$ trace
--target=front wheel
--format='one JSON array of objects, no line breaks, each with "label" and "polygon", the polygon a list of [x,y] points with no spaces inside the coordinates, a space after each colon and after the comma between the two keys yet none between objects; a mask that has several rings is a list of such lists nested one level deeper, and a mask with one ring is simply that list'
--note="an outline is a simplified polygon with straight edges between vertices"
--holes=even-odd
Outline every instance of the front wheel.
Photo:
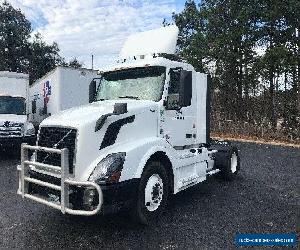
[{"label": "front wheel", "polygon": [[137,220],[141,223],[146,225],[155,224],[166,207],[169,195],[169,181],[167,173],[165,167],[159,162],[149,162],[145,167],[145,169],[142,175],[139,187],[138,194],[137,202],[134,215]]}]

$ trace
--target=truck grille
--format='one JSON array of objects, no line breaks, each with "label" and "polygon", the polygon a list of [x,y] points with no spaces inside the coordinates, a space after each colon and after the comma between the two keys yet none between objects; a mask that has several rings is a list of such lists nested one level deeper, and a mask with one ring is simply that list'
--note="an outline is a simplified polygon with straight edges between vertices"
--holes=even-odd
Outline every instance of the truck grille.
[{"label": "truck grille", "polygon": [[0,126],[0,137],[19,137],[23,134],[22,133],[23,124],[19,123],[14,123],[16,124],[11,123],[7,123],[7,124]]},{"label": "truck grille", "polygon": [[[73,173],[74,157],[75,157],[76,137],[77,132],[76,129],[67,128],[49,127],[42,127],[40,130],[38,140],[38,146],[60,149],[67,148],[69,151],[69,170],[71,174]],[[61,155],[49,153],[45,152],[39,151],[37,153],[37,161],[43,163],[56,166],[61,166]]]}]

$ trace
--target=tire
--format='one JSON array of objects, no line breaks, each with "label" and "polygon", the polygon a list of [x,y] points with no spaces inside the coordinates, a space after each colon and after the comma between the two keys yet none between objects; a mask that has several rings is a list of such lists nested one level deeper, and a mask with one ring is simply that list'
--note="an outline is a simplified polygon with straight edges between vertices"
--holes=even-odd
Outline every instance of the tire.
[{"label": "tire", "polygon": [[222,165],[221,169],[221,174],[222,178],[229,181],[233,181],[236,177],[240,169],[240,158],[238,153],[238,149],[235,147],[230,147],[226,156],[225,161]]},{"label": "tire", "polygon": [[145,168],[141,177],[138,191],[137,200],[133,215],[135,220],[142,224],[147,225],[155,225],[160,218],[160,216],[167,206],[167,202],[169,197],[170,190],[169,185],[169,181],[166,169],[161,162],[153,161],[146,164]]}]

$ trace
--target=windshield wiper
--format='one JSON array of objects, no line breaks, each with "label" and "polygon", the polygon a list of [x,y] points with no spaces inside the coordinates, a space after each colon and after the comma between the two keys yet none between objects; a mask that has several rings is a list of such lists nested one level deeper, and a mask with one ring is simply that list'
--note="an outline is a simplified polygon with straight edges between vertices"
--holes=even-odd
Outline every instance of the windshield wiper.
[{"label": "windshield wiper", "polygon": [[124,99],[128,98],[126,99],[132,99],[139,100],[139,97],[135,96],[119,96],[120,99],[124,98]]}]

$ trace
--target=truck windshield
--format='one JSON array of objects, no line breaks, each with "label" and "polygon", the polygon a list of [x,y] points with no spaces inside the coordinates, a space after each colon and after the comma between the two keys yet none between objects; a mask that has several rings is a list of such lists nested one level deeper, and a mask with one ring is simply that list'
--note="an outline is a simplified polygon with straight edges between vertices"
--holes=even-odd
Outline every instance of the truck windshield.
[{"label": "truck windshield", "polygon": [[166,71],[166,68],[161,66],[153,66],[151,67],[146,67],[127,69],[109,72],[107,72],[102,75],[102,79],[98,88],[96,98],[97,101],[102,100],[112,100],[126,98],[140,100],[149,100],[158,101],[161,99],[164,83]]},{"label": "truck windshield", "polygon": [[0,114],[11,114],[22,115],[26,114],[25,109],[25,99],[21,97],[14,97],[4,96],[0,96]]}]

